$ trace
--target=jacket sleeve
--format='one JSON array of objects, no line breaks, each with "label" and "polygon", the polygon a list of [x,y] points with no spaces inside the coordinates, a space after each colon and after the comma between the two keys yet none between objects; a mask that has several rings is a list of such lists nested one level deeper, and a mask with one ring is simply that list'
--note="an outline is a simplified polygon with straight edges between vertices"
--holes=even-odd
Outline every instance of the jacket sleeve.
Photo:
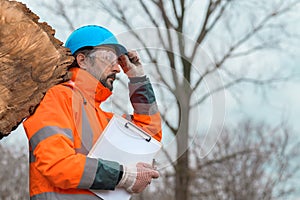
[{"label": "jacket sleeve", "polygon": [[132,121],[154,137],[156,140],[160,141],[162,137],[161,121],[161,117],[157,106],[156,100],[152,86],[149,80],[146,76],[140,77],[130,78],[129,86],[129,90],[130,100],[134,109],[134,113],[132,117]]},{"label": "jacket sleeve", "polygon": [[30,153],[31,151],[30,165],[46,178],[56,187],[64,189],[74,188],[91,189],[114,189],[118,182],[120,171],[120,166],[118,163],[99,159],[90,158],[75,151],[75,141],[78,136],[73,120],[72,101],[72,92],[69,88],[65,89],[64,86],[56,86],[49,90],[33,115],[24,122],[24,127],[29,141]]}]

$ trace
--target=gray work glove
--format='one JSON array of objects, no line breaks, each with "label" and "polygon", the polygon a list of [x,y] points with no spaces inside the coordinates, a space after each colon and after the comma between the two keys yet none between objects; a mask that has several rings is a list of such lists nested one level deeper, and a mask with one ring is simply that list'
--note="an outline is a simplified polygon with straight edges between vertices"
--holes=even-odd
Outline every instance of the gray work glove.
[{"label": "gray work glove", "polygon": [[153,168],[150,164],[139,162],[141,163],[138,163],[134,166],[123,166],[123,175],[119,183],[118,182],[118,187],[122,187],[126,189],[128,192],[133,193],[139,193],[143,191],[151,182],[152,178],[158,178],[159,174],[157,170]]},{"label": "gray work glove", "polygon": [[144,72],[142,64],[141,64],[139,56],[137,52],[133,50],[129,50],[131,51],[128,51],[127,55],[122,55],[118,58],[118,62],[121,67],[126,75],[130,78],[135,77],[140,77],[145,75]]}]

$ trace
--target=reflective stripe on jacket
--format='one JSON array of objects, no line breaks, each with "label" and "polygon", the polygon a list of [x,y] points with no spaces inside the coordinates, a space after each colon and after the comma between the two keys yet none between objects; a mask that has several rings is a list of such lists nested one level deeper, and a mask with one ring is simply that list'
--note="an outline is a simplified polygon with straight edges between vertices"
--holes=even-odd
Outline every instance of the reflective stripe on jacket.
[{"label": "reflective stripe on jacket", "polygon": [[[31,199],[69,199],[69,194],[71,199],[100,199],[92,194],[88,189],[106,189],[110,190],[114,189],[118,181],[120,170],[120,166],[118,163],[99,159],[89,158],[86,156],[91,148],[106,126],[113,115],[112,113],[104,112],[100,107],[101,102],[105,101],[112,93],[86,71],[76,68],[71,70],[73,74],[71,81],[53,87],[49,90],[33,115],[24,122],[24,127],[29,140],[30,160],[30,193]],[[134,113],[131,118],[133,122],[140,126],[158,140],[161,140],[161,123],[152,87],[149,80],[137,81],[136,80],[129,82],[130,98],[134,109]],[[86,194],[91,198],[82,198]]]}]

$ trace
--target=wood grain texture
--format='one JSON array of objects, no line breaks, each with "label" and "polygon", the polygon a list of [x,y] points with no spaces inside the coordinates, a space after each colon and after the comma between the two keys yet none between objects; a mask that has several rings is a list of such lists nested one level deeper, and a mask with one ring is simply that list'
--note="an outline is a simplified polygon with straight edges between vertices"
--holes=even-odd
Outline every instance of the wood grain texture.
[{"label": "wood grain texture", "polygon": [[62,42],[54,37],[55,31],[46,23],[38,23],[39,17],[33,13],[23,4],[18,2],[5,0],[0,0],[0,139],[4,136],[6,136],[20,124],[22,120],[32,114],[48,89],[57,84],[68,80],[70,76],[67,69],[69,65],[73,62],[73,57],[68,49],[62,46]]}]

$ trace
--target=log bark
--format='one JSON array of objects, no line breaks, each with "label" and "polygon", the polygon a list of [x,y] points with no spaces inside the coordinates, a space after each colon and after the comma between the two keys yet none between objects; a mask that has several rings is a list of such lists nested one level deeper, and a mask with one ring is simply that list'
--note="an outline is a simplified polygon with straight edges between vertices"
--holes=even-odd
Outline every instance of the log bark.
[{"label": "log bark", "polygon": [[46,23],[38,23],[39,17],[28,9],[24,4],[18,2],[6,0],[0,0],[0,92],[0,139],[5,136],[9,135],[24,119],[32,114],[42,99],[47,90],[51,87],[57,84],[68,80],[70,76],[67,69],[69,65],[74,61],[69,49],[62,46],[63,43],[54,37],[55,31]]}]

